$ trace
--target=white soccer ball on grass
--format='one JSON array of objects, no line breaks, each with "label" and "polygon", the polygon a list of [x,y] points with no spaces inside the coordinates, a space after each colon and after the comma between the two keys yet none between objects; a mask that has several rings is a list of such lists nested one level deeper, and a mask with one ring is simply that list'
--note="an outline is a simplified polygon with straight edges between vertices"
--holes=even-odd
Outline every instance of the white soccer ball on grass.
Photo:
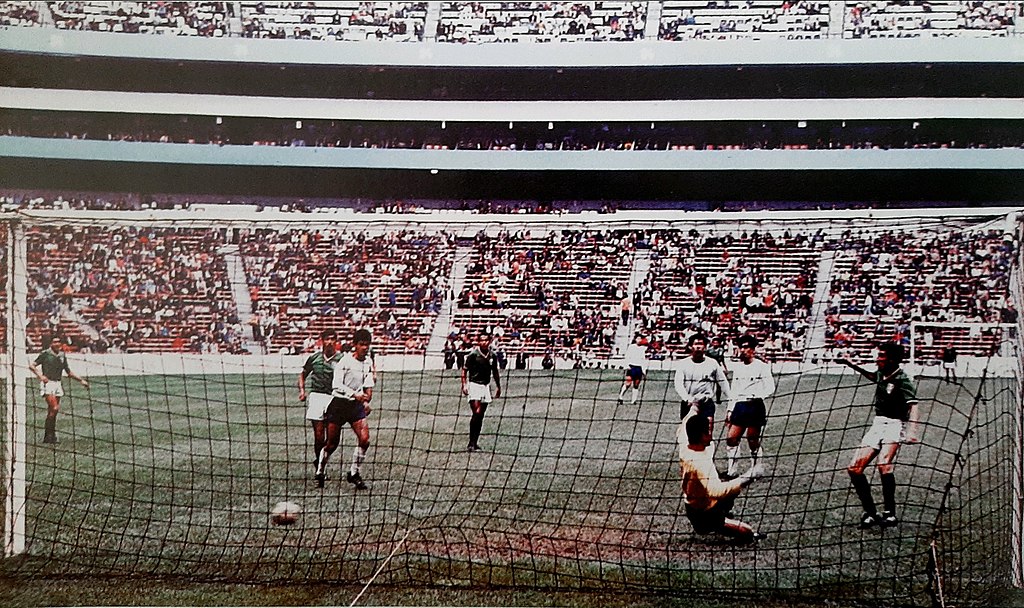
[{"label": "white soccer ball on grass", "polygon": [[283,526],[292,525],[296,523],[301,512],[301,507],[295,503],[287,501],[281,501],[275,505],[271,512],[271,521],[274,525]]}]

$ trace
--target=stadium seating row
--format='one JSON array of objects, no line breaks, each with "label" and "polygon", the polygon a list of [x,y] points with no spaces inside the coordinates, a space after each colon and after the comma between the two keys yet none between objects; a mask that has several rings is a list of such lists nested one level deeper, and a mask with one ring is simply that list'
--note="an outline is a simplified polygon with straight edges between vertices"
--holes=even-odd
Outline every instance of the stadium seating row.
[{"label": "stadium seating row", "polygon": [[57,27],[61,29],[217,37],[234,36],[264,38],[357,41],[377,40],[403,42],[430,41],[457,43],[515,43],[538,42],[629,41],[655,36],[646,24],[656,18],[657,39],[669,41],[707,39],[784,39],[979,36],[1004,36],[1016,34],[1022,8],[1019,2],[963,0],[943,2],[877,0],[858,2],[815,0],[732,0],[641,2],[606,1],[602,2],[293,2],[277,0],[234,2],[129,2],[69,1],[44,3],[47,10],[39,11],[41,3],[21,0],[0,4],[0,25]]},{"label": "stadium seating row", "polygon": [[578,361],[604,361],[635,336],[643,336],[652,358],[678,357],[689,334],[700,330],[718,339],[724,351],[741,334],[758,335],[770,360],[803,360],[812,343],[824,348],[821,357],[866,353],[877,341],[893,339],[910,345],[910,324],[917,322],[917,358],[935,358],[941,347],[953,343],[963,354],[990,355],[998,335],[977,324],[1015,323],[1018,314],[1007,297],[1014,243],[999,230],[823,234],[800,232],[599,231],[587,230],[497,232],[469,238],[442,231],[431,233],[381,228],[368,232],[332,228],[310,229],[90,228],[33,227],[29,233],[29,340],[37,348],[50,333],[61,334],[72,348],[133,352],[304,352],[314,348],[320,331],[329,327],[346,333],[358,325],[372,328],[377,353],[423,354],[442,345],[431,338],[468,339],[482,330],[495,334],[505,354],[554,355]]},{"label": "stadium seating row", "polygon": [[120,141],[233,145],[449,150],[623,150],[848,149],[1001,148],[1024,146],[1024,121],[931,119],[901,120],[718,121],[619,123],[597,122],[560,123],[548,122],[486,123],[388,122],[337,121],[309,119],[101,114],[70,112],[9,110],[0,115],[0,133],[13,136]]}]

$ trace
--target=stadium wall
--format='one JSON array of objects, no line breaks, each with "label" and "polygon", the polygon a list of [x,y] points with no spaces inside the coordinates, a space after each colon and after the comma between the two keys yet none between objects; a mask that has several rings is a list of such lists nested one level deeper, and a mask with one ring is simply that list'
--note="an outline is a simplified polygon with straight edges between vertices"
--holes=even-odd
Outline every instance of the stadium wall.
[{"label": "stadium wall", "polygon": [[[150,375],[186,376],[275,374],[298,375],[310,353],[299,355],[249,355],[174,353],[140,353],[96,354],[68,353],[69,366],[78,374],[87,377]],[[965,377],[981,377],[983,373],[990,377],[1015,377],[1017,362],[1015,357],[959,357],[958,375]],[[413,372],[444,369],[443,357],[439,355],[378,355],[375,360],[380,372]],[[829,363],[778,362],[772,364],[773,373],[782,375],[798,374],[857,375],[845,366]],[[903,366],[914,376],[942,377],[941,365]],[[674,371],[677,360],[649,361],[648,371]],[[573,361],[557,359],[555,370],[573,370]],[[528,359],[528,369],[538,371],[542,369],[540,356]],[[624,369],[624,359],[607,360],[607,367]],[[25,370],[24,375],[30,390],[35,390],[32,374]],[[6,355],[0,355],[0,362],[6,361]]]}]

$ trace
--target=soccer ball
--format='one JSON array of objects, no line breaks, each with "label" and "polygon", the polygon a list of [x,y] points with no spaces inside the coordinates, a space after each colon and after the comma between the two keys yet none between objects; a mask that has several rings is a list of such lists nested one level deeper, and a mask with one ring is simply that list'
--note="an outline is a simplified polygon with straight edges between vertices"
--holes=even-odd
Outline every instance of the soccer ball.
[{"label": "soccer ball", "polygon": [[295,503],[286,501],[278,502],[271,512],[271,522],[278,526],[295,524],[301,511],[301,507]]}]

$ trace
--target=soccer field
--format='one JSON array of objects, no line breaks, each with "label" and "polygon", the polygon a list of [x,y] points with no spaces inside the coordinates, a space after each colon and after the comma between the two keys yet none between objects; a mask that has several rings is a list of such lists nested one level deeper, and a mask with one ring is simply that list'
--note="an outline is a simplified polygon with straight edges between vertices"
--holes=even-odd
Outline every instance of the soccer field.
[{"label": "soccer field", "polygon": [[[651,372],[639,406],[615,405],[622,374],[617,369],[509,372],[503,396],[488,409],[479,453],[464,451],[470,412],[459,392],[458,371],[392,372],[382,373],[373,401],[371,448],[362,472],[371,489],[357,493],[344,480],[355,439],[346,429],[322,491],[313,482],[309,430],[292,374],[95,377],[90,392],[71,386],[58,423],[61,443],[53,447],[40,444],[45,407],[35,394],[29,409],[27,556],[5,562],[5,574],[106,576],[132,574],[246,582],[294,582],[312,579],[348,583],[384,586],[596,591],[847,599],[902,604],[928,604],[934,591],[932,557],[956,576],[944,581],[943,592],[982,602],[987,589],[1006,586],[1009,573],[1011,380],[969,380],[960,386],[923,378],[918,385],[924,429],[923,443],[902,448],[896,472],[902,523],[895,529],[859,531],[860,510],[844,467],[872,417],[872,389],[856,377],[809,374],[779,377],[764,443],[772,473],[740,495],[735,514],[771,536],[755,547],[734,547],[721,538],[694,536],[682,508],[675,436],[680,410],[668,372]],[[296,502],[305,510],[294,527],[272,527],[268,511],[281,499]],[[876,473],[871,473],[877,501],[881,496]],[[724,470],[724,445],[716,453]],[[722,430],[720,409],[715,434]]]}]

